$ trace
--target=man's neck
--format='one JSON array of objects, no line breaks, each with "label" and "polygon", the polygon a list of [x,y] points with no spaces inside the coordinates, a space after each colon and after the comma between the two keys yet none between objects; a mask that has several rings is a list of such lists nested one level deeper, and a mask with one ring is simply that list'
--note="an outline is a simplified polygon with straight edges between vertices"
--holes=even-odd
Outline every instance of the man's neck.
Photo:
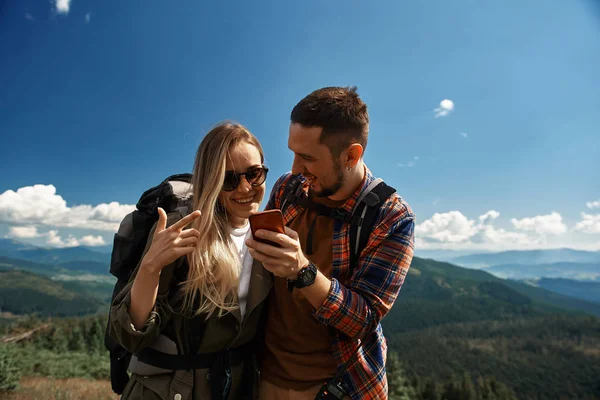
[{"label": "man's neck", "polygon": [[327,197],[331,200],[338,201],[347,199],[351,197],[362,184],[366,175],[366,167],[362,161],[353,167],[351,171],[346,174],[344,184],[334,195]]}]

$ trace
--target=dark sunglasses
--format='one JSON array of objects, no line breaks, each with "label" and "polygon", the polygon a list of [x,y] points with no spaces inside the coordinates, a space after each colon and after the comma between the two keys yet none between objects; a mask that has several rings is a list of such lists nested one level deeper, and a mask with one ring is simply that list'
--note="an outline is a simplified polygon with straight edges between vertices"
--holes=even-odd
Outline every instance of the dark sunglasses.
[{"label": "dark sunglasses", "polygon": [[261,185],[265,182],[269,169],[263,165],[259,167],[254,167],[243,173],[239,173],[234,171],[226,171],[222,189],[225,191],[232,191],[237,188],[241,181],[241,177],[244,176],[247,182],[252,186],[256,187]]}]

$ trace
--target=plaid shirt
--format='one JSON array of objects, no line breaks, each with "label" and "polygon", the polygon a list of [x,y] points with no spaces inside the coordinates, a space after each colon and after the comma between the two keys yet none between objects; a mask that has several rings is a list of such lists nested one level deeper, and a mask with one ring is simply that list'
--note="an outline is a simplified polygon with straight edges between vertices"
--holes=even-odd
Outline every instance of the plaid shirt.
[{"label": "plaid shirt", "polygon": [[[327,326],[334,328],[333,353],[339,369],[345,367],[340,378],[346,385],[352,399],[387,399],[387,383],[385,366],[387,347],[380,321],[392,307],[406,276],[413,256],[415,216],[410,208],[398,194],[394,193],[381,207],[367,244],[360,256],[356,269],[350,274],[350,225],[336,220],[334,225],[333,246],[332,285],[325,301],[313,314],[316,319]],[[290,172],[278,179],[273,188],[266,209],[280,208],[286,183],[292,176]],[[366,167],[366,177],[363,185],[340,207],[351,212],[361,193],[375,178]],[[285,209],[284,221],[287,226],[299,213],[302,207],[292,204]],[[308,191],[309,185],[305,180],[303,190]]]}]

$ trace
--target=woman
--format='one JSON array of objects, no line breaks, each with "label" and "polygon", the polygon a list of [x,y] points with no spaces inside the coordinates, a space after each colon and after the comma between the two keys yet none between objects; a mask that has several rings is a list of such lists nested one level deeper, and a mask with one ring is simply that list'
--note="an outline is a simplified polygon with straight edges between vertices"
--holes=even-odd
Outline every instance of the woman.
[{"label": "woman", "polygon": [[262,315],[263,305],[271,286],[271,279],[260,263],[253,261],[244,242],[249,232],[248,216],[258,210],[265,191],[265,181],[268,170],[264,165],[263,149],[257,139],[242,125],[227,123],[217,126],[208,133],[199,146],[193,172],[193,212],[182,218],[178,213],[167,214],[159,207],[159,220],[151,232],[144,254],[129,283],[113,302],[110,315],[110,335],[134,355],[130,364],[131,377],[121,399],[239,399],[252,398],[258,380],[252,351],[259,346],[253,346]]}]

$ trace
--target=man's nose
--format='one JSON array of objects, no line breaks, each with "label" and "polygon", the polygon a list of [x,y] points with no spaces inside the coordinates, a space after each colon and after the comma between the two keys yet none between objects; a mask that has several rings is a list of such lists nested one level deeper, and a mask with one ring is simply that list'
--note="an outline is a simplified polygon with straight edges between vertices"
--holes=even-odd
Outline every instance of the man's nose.
[{"label": "man's nose", "polygon": [[292,174],[294,174],[294,175],[302,173],[304,171],[304,167],[303,164],[298,156],[295,155],[293,160],[292,169]]}]

